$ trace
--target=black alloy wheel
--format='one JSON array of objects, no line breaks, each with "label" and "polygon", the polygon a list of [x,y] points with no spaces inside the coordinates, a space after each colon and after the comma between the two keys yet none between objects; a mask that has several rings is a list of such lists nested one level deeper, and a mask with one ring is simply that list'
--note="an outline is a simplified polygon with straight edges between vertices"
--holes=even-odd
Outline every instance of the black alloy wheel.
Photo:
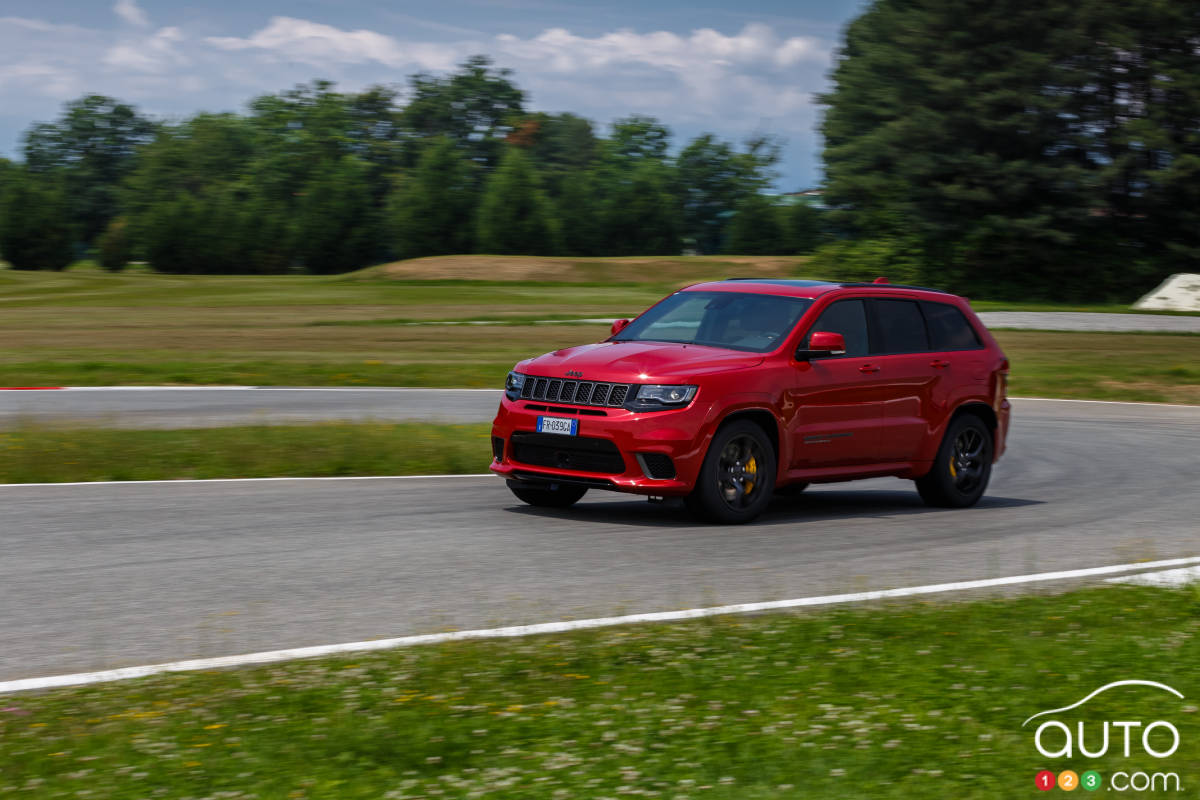
[{"label": "black alloy wheel", "polygon": [[961,508],[975,505],[984,493],[990,478],[993,456],[992,433],[979,418],[971,414],[965,414],[952,421],[943,439],[930,472],[916,481],[918,492],[927,504],[940,507]]},{"label": "black alloy wheel", "polygon": [[689,508],[713,521],[725,523],[745,523],[757,517],[770,501],[775,481],[775,450],[761,428],[749,420],[739,420],[722,427],[711,442],[694,490],[686,499]]},{"label": "black alloy wheel", "polygon": [[977,488],[983,479],[985,466],[983,461],[987,436],[974,428],[968,427],[960,432],[955,438],[949,468],[956,488],[960,493],[969,494]]}]

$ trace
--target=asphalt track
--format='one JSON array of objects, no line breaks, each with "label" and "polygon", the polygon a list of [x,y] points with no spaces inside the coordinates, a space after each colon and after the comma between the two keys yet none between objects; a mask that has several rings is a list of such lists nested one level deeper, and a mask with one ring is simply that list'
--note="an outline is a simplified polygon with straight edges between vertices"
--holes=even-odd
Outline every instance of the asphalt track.
[{"label": "asphalt track", "polygon": [[570,511],[547,513],[520,505],[491,477],[409,479],[0,486],[0,680],[403,635],[869,590],[1200,555],[1200,407],[1017,400],[1009,453],[997,467],[988,496],[973,510],[949,511],[926,509],[907,483],[892,478],[816,488],[794,499],[780,500],[754,525],[730,528],[696,524],[676,508],[594,491]]},{"label": "asphalt track", "polygon": [[326,421],[388,421],[417,420],[452,423],[490,421],[495,414],[500,394],[499,390],[449,390],[410,388],[337,388],[185,387],[87,387],[62,390],[0,391],[0,428],[12,428],[26,423],[95,426],[115,428],[181,428],[265,424],[291,424]]}]

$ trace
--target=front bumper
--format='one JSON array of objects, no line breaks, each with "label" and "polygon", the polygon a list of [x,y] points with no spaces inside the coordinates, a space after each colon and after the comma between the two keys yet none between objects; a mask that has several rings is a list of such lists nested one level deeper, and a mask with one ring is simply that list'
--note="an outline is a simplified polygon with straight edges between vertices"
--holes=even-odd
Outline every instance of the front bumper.
[{"label": "front bumper", "polygon": [[[557,480],[625,492],[658,496],[679,496],[688,494],[694,486],[710,436],[712,407],[696,400],[683,409],[651,412],[632,412],[622,408],[602,408],[603,415],[596,414],[598,409],[523,400],[511,400],[504,396],[493,424],[492,436],[503,440],[502,454],[492,462],[489,470],[508,479],[529,482]],[[578,420],[577,437],[608,442],[615,446],[620,459],[603,471],[571,468],[571,453],[564,450],[566,468],[519,460],[513,435],[535,435],[538,416],[559,416]],[[673,478],[654,478],[655,470],[647,468],[646,454],[660,454],[671,458],[675,473]],[[554,445],[553,434],[545,434],[533,440],[541,455]],[[568,440],[573,437],[561,436],[564,446],[575,444]]]}]

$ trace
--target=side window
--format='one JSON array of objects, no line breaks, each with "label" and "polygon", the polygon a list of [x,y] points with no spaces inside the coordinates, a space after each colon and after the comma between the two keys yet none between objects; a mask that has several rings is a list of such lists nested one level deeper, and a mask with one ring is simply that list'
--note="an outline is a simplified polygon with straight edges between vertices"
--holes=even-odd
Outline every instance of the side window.
[{"label": "side window", "polygon": [[947,351],[977,349],[983,346],[977,334],[963,314],[958,308],[948,304],[932,302],[923,302],[922,306],[927,323],[933,350],[940,351]]},{"label": "side window", "polygon": [[873,352],[877,354],[893,354],[927,352],[930,348],[923,316],[917,301],[891,299],[876,299],[872,301],[872,312],[877,338],[873,343]]},{"label": "side window", "polygon": [[[810,330],[809,336],[814,332],[821,331],[839,333],[844,337],[847,357],[864,356],[868,354],[868,331],[863,300],[842,300],[834,303],[822,313]],[[808,347],[808,337],[806,337],[803,347]]]}]

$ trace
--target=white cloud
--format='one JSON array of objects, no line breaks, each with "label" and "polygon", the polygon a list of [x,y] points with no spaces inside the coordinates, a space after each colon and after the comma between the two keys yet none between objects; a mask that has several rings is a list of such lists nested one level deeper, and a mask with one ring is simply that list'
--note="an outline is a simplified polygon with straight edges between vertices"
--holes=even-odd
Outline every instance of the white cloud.
[{"label": "white cloud", "polygon": [[[708,27],[688,32],[616,30],[588,36],[553,26],[528,36],[471,34],[468,30],[442,32],[439,41],[403,39],[375,30],[342,28],[316,21],[279,16],[242,36],[204,37],[179,26],[153,29],[136,0],[118,0],[113,9],[123,22],[108,29],[91,29],[19,17],[0,17],[0,93],[5,99],[0,119],[32,121],[54,117],[61,101],[92,91],[134,102],[147,113],[186,115],[201,109],[235,109],[256,94],[278,90],[314,78],[327,78],[352,91],[373,83],[402,84],[413,71],[445,73],[474,53],[492,54],[499,66],[513,68],[517,85],[528,92],[531,109],[576,112],[602,124],[632,113],[652,114],[678,130],[680,139],[705,130],[736,141],[754,131],[774,132],[811,148],[816,114],[812,96],[825,87],[833,42],[823,37],[781,36],[767,25],[751,23],[729,34]],[[0,153],[17,140],[16,132],[1,130]]]},{"label": "white cloud", "polygon": [[144,10],[140,8],[135,0],[117,0],[113,8],[114,13],[127,23],[133,25],[140,27],[149,27],[150,22]]},{"label": "white cloud", "polygon": [[666,31],[641,33],[630,30],[621,30],[595,37],[577,36],[562,28],[549,29],[529,40],[503,34],[496,38],[504,52],[517,58],[545,61],[558,71],[577,71],[623,65],[640,64],[678,72],[699,68],[731,69],[755,66],[790,66],[803,60],[828,62],[829,45],[813,37],[778,38],[768,26],[751,23],[736,35],[726,35],[711,29],[699,29],[686,36]]},{"label": "white cloud", "polygon": [[187,59],[176,49],[176,45],[185,38],[178,27],[164,27],[148,37],[115,45],[107,50],[103,57],[103,62],[111,67],[148,73],[160,73],[170,69],[176,65],[187,64]]},{"label": "white cloud", "polygon": [[402,44],[391,37],[369,30],[347,31],[325,24],[288,17],[273,17],[267,26],[247,38],[227,37],[208,37],[205,41],[218,48],[229,51],[249,50],[270,54],[289,60],[315,65],[379,63],[389,67],[418,66],[423,69],[442,70],[452,68],[460,56],[460,47],[422,43]]},{"label": "white cloud", "polygon": [[751,23],[734,35],[710,29],[700,29],[685,35],[665,31],[642,33],[624,29],[593,37],[579,36],[557,27],[525,40],[508,34],[497,37],[495,51],[503,62],[516,67],[524,85],[530,86],[541,100],[562,96],[566,108],[600,114],[602,108],[623,110],[602,115],[609,118],[634,111],[724,128],[730,121],[747,120],[750,127],[764,123],[790,129],[802,126],[807,131],[813,123],[812,94],[822,87],[832,48],[831,42],[814,37],[779,38],[769,26]]},{"label": "white cloud", "polygon": [[[706,28],[683,34],[668,31],[640,32],[624,29],[589,37],[575,34],[563,28],[549,28],[527,39],[504,33],[489,40],[435,44],[407,42],[370,30],[344,30],[328,24],[289,17],[275,17],[263,28],[246,37],[208,37],[204,42],[227,53],[241,53],[273,63],[302,63],[327,71],[338,66],[377,64],[393,69],[445,71],[477,51],[492,54],[501,65],[515,67],[519,85],[532,90],[535,103],[555,102],[561,108],[591,112],[608,118],[632,111],[655,113],[665,118],[681,114],[698,121],[749,115],[776,119],[811,107],[811,94],[820,88],[833,44],[817,37],[780,37],[768,26],[752,22],[733,35]],[[812,124],[808,113],[803,124]]]}]

